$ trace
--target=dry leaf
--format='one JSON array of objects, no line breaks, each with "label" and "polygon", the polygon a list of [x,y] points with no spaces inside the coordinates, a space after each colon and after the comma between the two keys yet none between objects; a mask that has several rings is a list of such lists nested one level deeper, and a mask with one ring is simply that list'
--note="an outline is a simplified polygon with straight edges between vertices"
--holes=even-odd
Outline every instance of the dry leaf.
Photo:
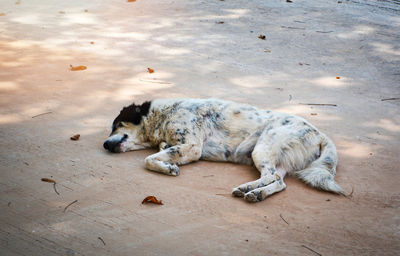
[{"label": "dry leaf", "polygon": [[157,199],[155,196],[147,196],[142,202],[142,204],[147,203],[152,203],[156,204],[163,205],[162,201]]},{"label": "dry leaf", "polygon": [[79,140],[80,136],[80,134],[77,134],[71,137],[70,138],[70,139],[75,141],[78,140]]},{"label": "dry leaf", "polygon": [[316,115],[318,114],[316,113],[311,113],[311,115],[315,116]]},{"label": "dry leaf", "polygon": [[136,2],[136,0],[127,0],[127,2]]},{"label": "dry leaf", "polygon": [[0,16],[5,16],[7,14],[3,13],[0,13]]},{"label": "dry leaf", "polygon": [[85,8],[84,12],[88,12],[87,8],[86,10]]},{"label": "dry leaf", "polygon": [[217,22],[215,23],[217,24],[224,24],[224,21],[219,21]]},{"label": "dry leaf", "polygon": [[60,14],[65,14],[65,12],[63,11],[59,11]]},{"label": "dry leaf", "polygon": [[336,79],[340,79],[340,77],[336,77]]},{"label": "dry leaf", "polygon": [[93,40],[92,42],[91,40],[90,44],[94,44]]},{"label": "dry leaf", "polygon": [[54,180],[47,178],[42,178],[41,181],[51,183],[56,183],[55,180]]},{"label": "dry leaf", "polygon": [[148,68],[147,68],[149,73],[154,73],[154,69]]},{"label": "dry leaf", "polygon": [[291,3],[293,2],[290,0],[286,0],[286,2]]},{"label": "dry leaf", "polygon": [[258,38],[264,40],[266,39],[266,36],[264,35],[259,35]]},{"label": "dry leaf", "polygon": [[82,65],[78,66],[74,66],[70,65],[71,71],[77,71],[86,70],[87,68],[87,67]]}]

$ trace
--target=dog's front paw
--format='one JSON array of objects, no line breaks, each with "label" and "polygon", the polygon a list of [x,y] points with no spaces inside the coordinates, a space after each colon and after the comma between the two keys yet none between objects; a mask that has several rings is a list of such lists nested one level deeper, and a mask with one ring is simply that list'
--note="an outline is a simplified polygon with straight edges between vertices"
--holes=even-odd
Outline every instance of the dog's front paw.
[{"label": "dog's front paw", "polygon": [[261,191],[251,191],[249,192],[244,195],[244,199],[249,202],[258,202],[263,200],[262,194]]},{"label": "dog's front paw", "polygon": [[179,167],[178,166],[174,164],[170,164],[168,167],[169,173],[169,175],[174,176],[178,176],[180,173]]}]

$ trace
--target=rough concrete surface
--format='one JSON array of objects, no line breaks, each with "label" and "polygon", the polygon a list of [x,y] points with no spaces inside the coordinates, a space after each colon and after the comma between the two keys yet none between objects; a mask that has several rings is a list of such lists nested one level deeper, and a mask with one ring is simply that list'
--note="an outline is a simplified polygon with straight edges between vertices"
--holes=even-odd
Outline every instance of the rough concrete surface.
[{"label": "rough concrete surface", "polygon": [[[219,1],[154,0],[66,1],[0,0],[0,255],[399,255],[400,249],[400,99],[400,91],[400,7],[397,1],[295,0],[291,3],[281,0],[231,0]],[[251,104],[261,108],[288,112],[305,117],[333,139],[338,148],[339,162],[336,181],[349,193],[354,190],[352,197],[346,198],[315,190],[292,178],[287,178],[287,189],[255,205],[230,195],[232,187],[257,178],[255,168],[227,163],[199,162],[182,167],[180,177],[171,177],[144,170],[143,158],[156,151],[148,150],[118,154],[107,153],[101,146],[110,131],[111,122],[124,105],[161,97],[217,97]],[[149,195],[156,195],[165,205],[142,205],[141,200]],[[84,71],[70,71],[69,64],[88,66]],[[56,180],[57,196],[51,183],[41,182],[42,177]],[[338,106],[312,106],[299,103],[330,103]],[[77,142],[69,139],[78,132],[81,136]],[[147,72],[148,66],[156,71],[151,74]],[[262,33],[266,40],[257,38]]]}]

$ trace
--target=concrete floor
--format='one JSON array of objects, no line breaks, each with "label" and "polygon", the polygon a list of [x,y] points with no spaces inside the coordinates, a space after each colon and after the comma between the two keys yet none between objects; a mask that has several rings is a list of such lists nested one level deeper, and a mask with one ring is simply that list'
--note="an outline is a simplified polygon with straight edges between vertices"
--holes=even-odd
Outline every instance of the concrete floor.
[{"label": "concrete floor", "polygon": [[[231,1],[139,0],[129,3],[125,0],[93,1],[56,1],[0,0],[0,255],[319,255],[398,255],[400,251],[400,99],[381,100],[400,97],[400,7],[397,1],[358,1],[294,0],[292,4],[282,0]],[[103,150],[102,143],[109,133],[112,120],[124,105],[161,97],[215,97],[249,103],[258,107],[297,114],[309,120],[332,138],[338,147],[339,159],[337,181],[348,192],[354,189],[353,197],[348,199],[312,189],[295,179],[287,178],[287,189],[261,203],[251,204],[230,195],[232,187],[257,178],[257,171],[251,167],[224,163],[200,162],[182,167],[180,177],[164,176],[144,169],[143,159],[154,151],[148,150],[111,155]],[[163,201],[164,205],[141,205],[142,198],[152,194]],[[40,178],[53,178],[57,183],[58,196],[51,185]],[[69,64],[87,66],[87,70],[71,72]],[[299,103],[330,103],[338,106],[308,106]],[[70,136],[81,133],[80,141],[70,141]],[[151,75],[147,71],[148,66],[156,70]],[[265,41],[258,38],[259,34],[266,35]]]}]

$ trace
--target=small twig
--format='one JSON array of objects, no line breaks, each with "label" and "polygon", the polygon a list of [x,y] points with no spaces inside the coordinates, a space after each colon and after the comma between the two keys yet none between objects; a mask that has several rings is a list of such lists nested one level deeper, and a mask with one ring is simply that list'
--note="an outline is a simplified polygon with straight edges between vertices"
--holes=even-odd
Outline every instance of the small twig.
[{"label": "small twig", "polygon": [[53,185],[54,191],[58,194],[56,195],[60,195],[56,188],[56,182],[54,182]]},{"label": "small twig", "polygon": [[288,225],[290,224],[283,218],[282,214],[280,214],[280,218]]},{"label": "small twig", "polygon": [[49,112],[42,113],[31,117],[34,118],[44,115],[53,113],[51,111]]},{"label": "small twig", "polygon": [[203,176],[203,178],[209,177],[213,177],[215,175],[205,175],[207,176]]},{"label": "small twig", "polygon": [[105,241],[100,237],[97,238],[102,242],[104,246],[106,245]]},{"label": "small twig", "polygon": [[321,256],[323,255],[310,248],[304,245],[301,246],[311,251],[320,256]]},{"label": "small twig", "polygon": [[42,178],[41,181],[50,183],[54,183],[53,184],[54,191],[58,194],[56,195],[60,195],[56,188],[56,181],[52,179],[46,178]]},{"label": "small twig", "polygon": [[299,105],[306,105],[321,106],[332,106],[337,107],[337,105],[335,104],[327,104],[313,103],[299,103]]},{"label": "small twig", "polygon": [[171,84],[173,83],[163,81],[153,80],[139,79],[139,81],[152,83],[165,84]]},{"label": "small twig", "polygon": [[282,26],[280,27],[290,29],[301,30],[305,30],[305,28],[297,27],[286,26]]},{"label": "small twig", "polygon": [[318,33],[332,33],[334,31],[315,31]]},{"label": "small twig", "polygon": [[73,204],[79,201],[77,200],[75,200],[69,204],[65,207],[63,212],[65,213],[68,207],[69,207]]},{"label": "small twig", "polygon": [[400,98],[383,98],[385,99],[381,99],[381,101],[385,101],[396,100],[400,100]]}]

